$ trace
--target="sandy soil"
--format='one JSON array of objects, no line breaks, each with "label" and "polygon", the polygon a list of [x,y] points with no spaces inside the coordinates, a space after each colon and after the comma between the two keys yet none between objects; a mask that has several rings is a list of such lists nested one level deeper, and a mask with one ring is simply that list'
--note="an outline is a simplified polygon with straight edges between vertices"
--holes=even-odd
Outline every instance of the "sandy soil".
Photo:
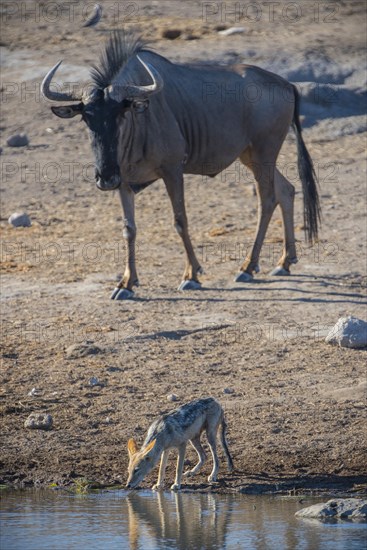
[{"label": "sandy soil", "polygon": [[[78,120],[64,121],[52,116],[48,103],[39,98],[39,80],[59,58],[65,58],[64,78],[84,78],[109,30],[123,25],[139,27],[159,52],[177,61],[192,60],[245,61],[268,67],[271,59],[307,60],[307,55],[322,57],[332,67],[348,67],[357,74],[364,47],[364,2],[321,2],[318,17],[301,1],[302,15],[291,23],[283,13],[284,2],[272,16],[264,8],[258,21],[235,21],[231,15],[203,14],[201,3],[135,2],[136,14],[117,14],[105,1],[105,17],[99,29],[80,29],[87,5],[77,2],[74,15],[17,12],[7,15],[2,34],[4,53],[2,115],[2,330],[3,336],[0,398],[2,419],[1,482],[13,484],[69,484],[78,477],[105,484],[125,483],[127,463],[126,441],[133,435],[140,443],[154,417],[196,397],[212,395],[223,404],[228,422],[228,439],[237,470],[232,476],[221,470],[219,485],[212,490],[253,492],[314,488],[357,492],[365,490],[367,479],[365,468],[366,434],[365,426],[366,352],[332,347],[324,342],[325,335],[341,315],[365,316],[365,157],[366,133],[342,131],[327,133],[339,120],[310,125],[304,135],[319,176],[323,219],[319,243],[307,248],[302,228],[302,196],[294,168],[296,153],[293,136],[287,137],[278,162],[297,187],[295,220],[300,260],[289,278],[275,278],[268,275],[280,255],[282,231],[278,212],[273,219],[262,254],[261,271],[252,285],[238,285],[232,281],[254,237],[257,207],[252,177],[236,165],[211,181],[195,176],[186,176],[186,198],[192,238],[205,271],[202,292],[182,293],[176,291],[184,265],[183,249],[172,226],[172,214],[163,183],[158,181],[137,197],[138,271],[141,285],[133,301],[115,302],[108,299],[124,266],[125,246],[122,236],[122,214],[116,194],[99,192],[93,184],[92,157],[85,128]],[[30,412],[49,412],[55,421],[51,431],[26,430],[23,425]],[[14,229],[6,222],[11,212],[26,210],[32,219],[32,227]],[[24,148],[10,148],[4,143],[9,134],[25,130],[31,142]],[[217,28],[244,25],[245,34],[219,38]],[[205,490],[209,465],[186,488]],[[183,36],[174,41],[162,39],[162,30],[179,28]],[[175,404],[166,399],[171,393],[179,398]],[[171,460],[167,478],[172,479],[174,464]],[[191,449],[186,456],[191,463],[196,459]],[[91,378],[98,378],[99,385],[91,385]],[[156,472],[144,484],[151,485]]]}]

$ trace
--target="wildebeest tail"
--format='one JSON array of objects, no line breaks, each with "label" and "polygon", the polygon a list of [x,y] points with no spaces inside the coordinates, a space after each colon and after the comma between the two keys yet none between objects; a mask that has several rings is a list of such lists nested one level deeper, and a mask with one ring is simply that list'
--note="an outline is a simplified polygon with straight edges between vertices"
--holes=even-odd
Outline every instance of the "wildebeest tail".
[{"label": "wildebeest tail", "polygon": [[296,136],[298,156],[298,170],[302,185],[304,204],[304,222],[306,237],[309,242],[314,242],[317,238],[321,212],[318,193],[316,176],[312,160],[307,149],[302,136],[302,130],[299,117],[299,111],[300,97],[296,86],[293,86],[295,97],[294,112],[292,126]]},{"label": "wildebeest tail", "polygon": [[221,423],[221,430],[220,437],[221,443],[225,453],[227,461],[228,469],[231,473],[233,471],[234,467],[232,458],[228,448],[228,445],[226,439],[226,433],[227,425],[225,420],[224,415],[223,415]]}]

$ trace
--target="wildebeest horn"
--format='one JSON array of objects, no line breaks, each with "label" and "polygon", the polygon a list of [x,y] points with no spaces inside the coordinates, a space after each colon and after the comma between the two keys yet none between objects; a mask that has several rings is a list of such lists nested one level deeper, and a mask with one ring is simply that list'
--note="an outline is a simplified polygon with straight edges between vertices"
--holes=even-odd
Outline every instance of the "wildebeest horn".
[{"label": "wildebeest horn", "polygon": [[149,95],[157,93],[162,90],[164,83],[162,78],[158,71],[151,65],[146,63],[137,55],[137,57],[140,62],[144,67],[149,74],[153,81],[153,84],[144,86],[130,85],[124,86],[124,89],[127,93],[128,97],[134,98],[145,97]]},{"label": "wildebeest horn", "polygon": [[75,94],[51,91],[50,89],[50,85],[53,77],[63,60],[61,60],[47,73],[42,82],[41,87],[41,92],[44,97],[51,100],[58,101],[81,101],[81,96]]}]

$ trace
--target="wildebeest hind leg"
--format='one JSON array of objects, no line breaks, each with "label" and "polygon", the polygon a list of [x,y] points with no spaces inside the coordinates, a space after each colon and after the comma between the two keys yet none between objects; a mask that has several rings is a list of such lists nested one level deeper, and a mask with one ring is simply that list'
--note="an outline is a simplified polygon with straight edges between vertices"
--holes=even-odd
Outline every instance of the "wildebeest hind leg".
[{"label": "wildebeest hind leg", "polygon": [[273,151],[266,152],[250,150],[241,155],[240,160],[251,169],[254,174],[257,185],[258,209],[258,217],[256,235],[255,241],[249,256],[247,256],[240,268],[240,272],[235,279],[236,282],[248,282],[252,280],[253,273],[259,271],[259,256],[269,223],[275,208],[277,204],[276,199],[274,185],[274,171],[276,158],[278,151],[276,151],[276,155]]},{"label": "wildebeest hind leg", "polygon": [[283,220],[284,240],[283,252],[276,268],[272,271],[272,275],[290,275],[290,265],[297,263],[297,259],[294,232],[294,200],[295,190],[293,185],[275,168],[275,192],[277,201],[280,206]]},{"label": "wildebeest hind leg", "polygon": [[198,278],[198,274],[202,273],[202,269],[195,255],[188,230],[188,225],[184,200],[183,173],[166,173],[163,177],[172,206],[174,217],[174,227],[182,240],[186,251],[186,267],[183,276],[183,280],[178,290],[196,290],[202,288]]}]

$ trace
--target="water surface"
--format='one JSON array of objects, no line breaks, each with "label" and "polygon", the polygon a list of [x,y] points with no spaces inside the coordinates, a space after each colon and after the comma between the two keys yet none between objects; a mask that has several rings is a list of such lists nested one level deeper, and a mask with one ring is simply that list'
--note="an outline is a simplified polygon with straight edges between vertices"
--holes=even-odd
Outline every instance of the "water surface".
[{"label": "water surface", "polygon": [[112,491],[99,494],[75,495],[59,491],[27,491],[5,491],[1,496],[1,550],[82,550],[86,549],[177,550],[240,550],[361,550],[366,548],[367,538],[366,524],[345,522],[323,523],[294,517],[294,513],[300,508],[316,503],[317,499],[306,499],[300,504],[298,498],[238,495],[221,495],[182,493],[167,493]]}]

